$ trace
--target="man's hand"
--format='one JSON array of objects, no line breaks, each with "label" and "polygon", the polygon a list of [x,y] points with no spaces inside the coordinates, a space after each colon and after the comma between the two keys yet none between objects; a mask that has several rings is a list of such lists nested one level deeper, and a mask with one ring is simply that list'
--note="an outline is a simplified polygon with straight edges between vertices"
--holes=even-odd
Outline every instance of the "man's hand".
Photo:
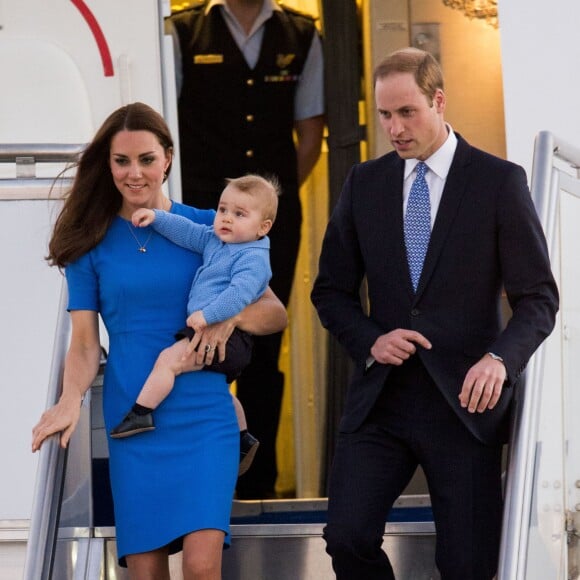
[{"label": "man's hand", "polygon": [[375,361],[382,364],[390,364],[400,366],[416,352],[416,344],[426,349],[431,349],[431,343],[420,333],[415,331],[404,329],[396,329],[386,334],[379,336],[372,347],[370,352]]},{"label": "man's hand", "polygon": [[459,398],[462,407],[467,409],[470,413],[478,412],[482,413],[487,409],[493,409],[496,405],[500,398],[507,375],[506,369],[503,363],[486,354],[482,359],[469,369],[464,380]]}]

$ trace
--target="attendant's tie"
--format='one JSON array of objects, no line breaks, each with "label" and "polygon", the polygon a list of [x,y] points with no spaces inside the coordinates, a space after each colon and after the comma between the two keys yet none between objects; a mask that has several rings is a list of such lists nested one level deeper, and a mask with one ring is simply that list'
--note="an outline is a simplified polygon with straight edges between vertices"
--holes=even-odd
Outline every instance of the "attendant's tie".
[{"label": "attendant's tie", "polygon": [[423,162],[419,162],[416,167],[416,177],[411,187],[404,222],[405,241],[411,278],[414,290],[416,291],[427,251],[431,230],[429,187],[425,179],[425,174],[429,167]]}]

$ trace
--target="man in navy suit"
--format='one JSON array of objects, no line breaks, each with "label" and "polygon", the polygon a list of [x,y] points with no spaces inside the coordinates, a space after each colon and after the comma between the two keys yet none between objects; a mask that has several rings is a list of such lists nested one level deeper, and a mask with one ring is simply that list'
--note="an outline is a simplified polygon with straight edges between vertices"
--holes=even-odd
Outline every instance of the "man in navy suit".
[{"label": "man in navy suit", "polygon": [[[407,47],[388,56],[374,71],[375,96],[380,122],[395,151],[352,168],[326,230],[312,299],[324,326],[340,341],[356,364],[345,405],[329,485],[328,523],[324,535],[338,580],[394,578],[392,567],[381,546],[386,516],[420,464],[428,482],[437,533],[436,561],[443,580],[491,580],[497,569],[502,517],[501,452],[507,437],[513,391],[530,357],[552,329],[558,308],[558,291],[551,272],[545,238],[530,196],[524,169],[472,147],[443,120],[446,103],[441,69],[431,54]],[[427,193],[427,244],[419,274],[411,275],[407,257],[416,252],[409,243],[406,218],[412,210],[416,174],[426,169],[422,191]],[[500,301],[504,289],[514,315],[503,328]],[[367,277],[369,312],[360,301],[360,286]]]}]

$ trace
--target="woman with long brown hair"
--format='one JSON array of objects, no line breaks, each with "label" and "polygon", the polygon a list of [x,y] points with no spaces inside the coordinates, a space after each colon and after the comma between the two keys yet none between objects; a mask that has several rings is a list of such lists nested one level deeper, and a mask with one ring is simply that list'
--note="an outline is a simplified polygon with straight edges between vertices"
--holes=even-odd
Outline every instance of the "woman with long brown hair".
[{"label": "woman with long brown hair", "polygon": [[[107,432],[122,419],[123,412],[131,405],[160,351],[173,341],[173,332],[183,325],[189,288],[201,260],[200,256],[173,244],[150,228],[135,228],[129,219],[137,208],[164,209],[201,223],[212,224],[214,211],[200,210],[170,201],[161,190],[171,166],[174,144],[163,117],[146,105],[134,102],[110,114],[80,158],[74,182],[55,225],[49,248],[48,262],[65,270],[73,332],[65,364],[62,394],[57,404],[45,412],[33,430],[32,451],[38,450],[46,437],[59,432],[61,445],[66,446],[78,422],[82,398],[97,374],[101,352],[98,319],[100,313],[109,334],[109,355],[104,378],[104,415]],[[121,564],[128,566],[131,579],[169,580],[168,555],[183,548],[184,579],[220,579],[223,543],[228,543],[229,518],[239,459],[239,432],[231,397],[224,375],[201,370],[177,376],[176,387],[156,412],[156,429],[131,438],[109,439],[110,471],[115,511],[118,556]],[[199,346],[190,361],[190,370],[200,370],[216,352],[222,352],[235,326],[256,335],[280,331],[286,324],[286,311],[270,289],[264,296],[234,319],[210,326],[194,337]]]}]

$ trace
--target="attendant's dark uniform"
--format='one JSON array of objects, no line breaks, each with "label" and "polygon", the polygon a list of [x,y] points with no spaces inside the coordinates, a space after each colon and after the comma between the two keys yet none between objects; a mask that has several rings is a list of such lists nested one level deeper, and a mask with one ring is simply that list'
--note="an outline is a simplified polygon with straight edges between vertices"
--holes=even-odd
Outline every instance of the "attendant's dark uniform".
[{"label": "attendant's dark uniform", "polygon": [[[284,7],[266,22],[260,55],[254,69],[250,68],[230,33],[218,7],[205,14],[205,3],[171,17],[179,38],[183,67],[183,82],[178,105],[183,195],[183,202],[201,208],[215,208],[227,178],[253,173],[278,177],[282,190],[276,222],[270,233],[272,276],[270,286],[286,306],[289,300],[299,245],[302,216],[300,203],[296,153],[293,137],[295,91],[316,30],[313,18]],[[278,362],[282,333],[255,338],[252,361],[238,380],[237,394],[244,408],[250,430],[260,441],[261,445],[251,470],[238,481],[238,498],[264,498],[273,494],[277,473],[275,450],[284,379],[278,368]]]}]

